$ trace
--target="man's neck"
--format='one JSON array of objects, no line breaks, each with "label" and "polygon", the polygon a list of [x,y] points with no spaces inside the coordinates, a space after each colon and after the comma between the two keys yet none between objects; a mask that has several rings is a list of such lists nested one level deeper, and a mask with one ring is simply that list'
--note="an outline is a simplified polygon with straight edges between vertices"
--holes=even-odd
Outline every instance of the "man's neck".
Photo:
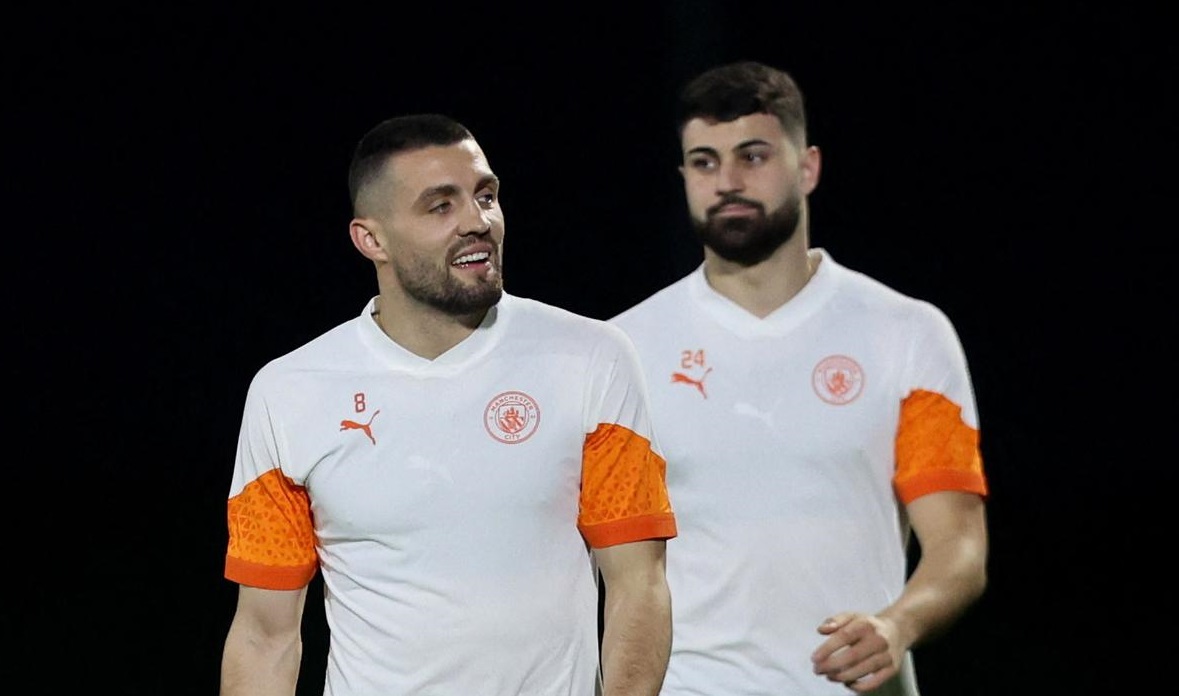
[{"label": "man's neck", "polygon": [[470,315],[454,316],[405,298],[395,298],[383,293],[378,297],[372,317],[378,326],[389,338],[408,351],[428,360],[434,360],[470,336],[480,325],[489,310],[484,310]]},{"label": "man's neck", "polygon": [[764,318],[787,302],[801,291],[813,274],[820,258],[817,252],[808,254],[807,236],[800,231],[790,240],[777,249],[769,258],[753,266],[746,266],[728,261],[718,256],[709,249],[705,248],[704,272],[706,280],[715,291],[738,305],[758,318]]}]

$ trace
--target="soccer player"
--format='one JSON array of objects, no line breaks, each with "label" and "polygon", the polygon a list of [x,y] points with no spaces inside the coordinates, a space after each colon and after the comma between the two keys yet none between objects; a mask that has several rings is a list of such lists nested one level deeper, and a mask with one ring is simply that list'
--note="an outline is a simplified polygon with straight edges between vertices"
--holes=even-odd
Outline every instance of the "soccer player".
[{"label": "soccer player", "polygon": [[[666,558],[673,605],[673,647],[662,693],[666,696],[771,696],[866,693],[913,696],[918,693],[910,649],[953,623],[985,591],[988,544],[984,506],[988,490],[980,454],[978,420],[967,364],[957,334],[942,311],[839,264],[825,249],[809,247],[807,197],[820,181],[820,151],[808,142],[803,97],[790,75],[757,62],[737,62],[705,71],[682,89],[677,119],[687,208],[705,255],[701,267],[610,320],[632,336],[648,379],[654,425],[667,462],[667,480],[680,531]],[[919,541],[920,559],[907,575],[907,546],[912,532]]]},{"label": "soccer player", "polygon": [[[665,483],[665,462],[651,433],[647,398],[633,346],[618,327],[504,292],[502,274],[503,215],[499,181],[471,132],[447,116],[424,114],[395,117],[376,125],[357,143],[349,173],[352,243],[375,267],[378,291],[353,318],[260,368],[248,387],[228,502],[228,546],[224,575],[240,587],[222,658],[221,695],[294,694],[301,662],[301,619],[309,581],[322,572],[330,640],[324,693],[334,696],[384,694],[568,695],[572,696],[657,694],[664,673],[670,640],[670,601],[664,573],[665,541],[677,534]],[[605,584],[600,658],[597,571]]]}]

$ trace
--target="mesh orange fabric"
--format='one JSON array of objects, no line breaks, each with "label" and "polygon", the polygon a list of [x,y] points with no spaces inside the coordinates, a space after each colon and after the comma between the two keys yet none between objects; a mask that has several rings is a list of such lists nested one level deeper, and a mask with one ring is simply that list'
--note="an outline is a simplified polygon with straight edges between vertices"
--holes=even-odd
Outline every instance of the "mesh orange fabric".
[{"label": "mesh orange fabric", "polygon": [[243,491],[228,501],[229,544],[227,553],[225,574],[228,579],[245,584],[273,589],[296,589],[305,585],[317,570],[316,540],[309,511],[309,499],[305,489],[295,485],[277,470],[266,473],[246,486]]},{"label": "mesh orange fabric", "polygon": [[894,485],[901,501],[906,504],[925,494],[947,490],[971,492],[986,496],[988,492],[979,445],[979,431],[965,424],[961,417],[961,408],[939,393],[923,390],[914,390],[902,403],[900,419],[895,448],[896,462]]},{"label": "mesh orange fabric", "polygon": [[583,451],[582,486],[579,528],[591,546],[598,547],[642,539],[675,537],[675,522],[666,487],[666,461],[651,448],[650,441],[627,428],[614,424],[602,424],[586,438]]}]

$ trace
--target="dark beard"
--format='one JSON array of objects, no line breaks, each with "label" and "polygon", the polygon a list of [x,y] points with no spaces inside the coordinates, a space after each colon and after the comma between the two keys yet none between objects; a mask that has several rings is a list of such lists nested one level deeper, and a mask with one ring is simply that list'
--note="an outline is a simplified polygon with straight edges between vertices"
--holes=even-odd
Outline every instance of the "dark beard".
[{"label": "dark beard", "polygon": [[[797,229],[801,218],[802,198],[795,192],[777,209],[767,216],[761,204],[734,196],[728,196],[707,211],[707,219],[703,221],[692,218],[691,223],[698,240],[723,259],[748,267],[758,264],[770,257],[779,247],[791,239]],[[761,214],[754,218],[717,218],[715,212],[722,206],[735,203],[757,207]]]},{"label": "dark beard", "polygon": [[451,316],[464,316],[488,310],[499,302],[502,297],[502,281],[499,277],[494,281],[480,281],[473,286],[464,285],[449,275],[446,269],[439,273],[437,267],[419,263],[407,268],[397,266],[393,267],[407,295],[417,301]]}]

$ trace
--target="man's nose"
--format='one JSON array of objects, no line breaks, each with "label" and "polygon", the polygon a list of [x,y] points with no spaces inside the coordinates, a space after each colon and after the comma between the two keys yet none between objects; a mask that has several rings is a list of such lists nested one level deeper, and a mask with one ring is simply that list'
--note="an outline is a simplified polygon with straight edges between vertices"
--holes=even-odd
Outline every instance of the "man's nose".
[{"label": "man's nose", "polygon": [[489,232],[491,228],[490,210],[478,200],[472,200],[467,207],[467,212],[464,217],[463,222],[463,234],[485,234]]},{"label": "man's nose", "polygon": [[736,163],[731,161],[723,161],[718,164],[717,170],[716,183],[716,189],[718,193],[725,193],[739,191],[743,190],[743,178],[740,170]]}]

